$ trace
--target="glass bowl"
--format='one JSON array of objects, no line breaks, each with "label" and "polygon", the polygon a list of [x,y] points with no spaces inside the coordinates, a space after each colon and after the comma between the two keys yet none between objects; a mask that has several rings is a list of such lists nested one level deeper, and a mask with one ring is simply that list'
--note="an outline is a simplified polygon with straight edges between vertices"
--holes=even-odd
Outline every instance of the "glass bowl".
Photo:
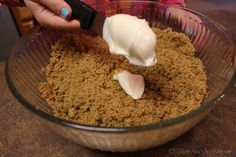
[{"label": "glass bowl", "polygon": [[185,8],[177,7],[154,2],[122,2],[109,2],[98,5],[94,4],[93,7],[102,12],[108,16],[118,13],[124,13],[138,16],[147,20],[152,27],[164,28],[171,27],[174,31],[182,32],[188,35],[197,51],[196,56],[203,61],[208,78],[208,94],[201,107],[186,114],[173,119],[161,121],[161,123],[142,126],[130,127],[111,128],[91,126],[77,124],[69,121],[63,120],[53,116],[45,100],[43,100],[37,88],[39,82],[45,81],[45,76],[42,68],[49,63],[50,51],[51,46],[55,41],[66,33],[75,33],[73,34],[90,33],[90,31],[76,31],[78,32],[57,30],[46,28],[40,26],[34,29],[17,41],[6,63],[6,74],[8,86],[13,94],[19,102],[42,120],[52,130],[65,137],[83,146],[104,151],[121,151],[119,152],[141,150],[154,147],[165,143],[176,138],[187,131],[198,123],[216,104],[224,95],[225,90],[229,87],[233,85],[233,81],[235,77],[234,72],[234,64],[235,48],[230,33],[222,26],[211,20],[205,16]]}]

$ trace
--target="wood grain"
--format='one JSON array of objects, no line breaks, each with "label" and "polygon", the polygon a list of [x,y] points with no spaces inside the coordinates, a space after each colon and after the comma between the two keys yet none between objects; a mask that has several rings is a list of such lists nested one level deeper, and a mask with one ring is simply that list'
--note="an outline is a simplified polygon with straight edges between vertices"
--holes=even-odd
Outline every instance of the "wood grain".
[{"label": "wood grain", "polygon": [[16,22],[21,34],[23,35],[24,34],[32,28],[33,28],[33,17],[31,11],[30,12],[29,8],[23,7],[11,7],[11,10],[15,18]]}]

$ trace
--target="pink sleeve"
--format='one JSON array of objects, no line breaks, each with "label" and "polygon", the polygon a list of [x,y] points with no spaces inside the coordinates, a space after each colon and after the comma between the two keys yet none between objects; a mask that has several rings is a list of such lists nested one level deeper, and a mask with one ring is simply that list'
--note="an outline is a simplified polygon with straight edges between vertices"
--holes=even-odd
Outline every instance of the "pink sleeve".
[{"label": "pink sleeve", "polygon": [[[101,4],[106,3],[112,1],[122,1],[120,0],[84,0],[85,3],[89,4],[89,5],[94,7],[98,4]],[[152,0],[150,1],[155,1],[163,3],[172,4],[177,4],[182,6],[186,6],[185,4],[186,0]]]},{"label": "pink sleeve", "polygon": [[178,4],[182,6],[186,6],[185,3],[186,0],[161,0],[159,1],[164,3],[171,4]]},{"label": "pink sleeve", "polygon": [[24,5],[23,1],[19,0],[0,0],[0,7],[3,3],[4,5],[15,6],[24,6]]}]

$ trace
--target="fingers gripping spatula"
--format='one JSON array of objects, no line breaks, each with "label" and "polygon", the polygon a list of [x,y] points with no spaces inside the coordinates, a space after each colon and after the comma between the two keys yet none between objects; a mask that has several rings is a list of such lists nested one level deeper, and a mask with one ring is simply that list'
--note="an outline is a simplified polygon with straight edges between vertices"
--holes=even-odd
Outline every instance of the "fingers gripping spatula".
[{"label": "fingers gripping spatula", "polygon": [[91,29],[97,33],[98,35],[102,36],[103,32],[103,25],[106,18],[105,16],[98,12],[94,9],[88,5],[83,2],[79,0],[64,0],[71,6],[72,10],[72,17],[80,21],[80,27],[83,29]]}]

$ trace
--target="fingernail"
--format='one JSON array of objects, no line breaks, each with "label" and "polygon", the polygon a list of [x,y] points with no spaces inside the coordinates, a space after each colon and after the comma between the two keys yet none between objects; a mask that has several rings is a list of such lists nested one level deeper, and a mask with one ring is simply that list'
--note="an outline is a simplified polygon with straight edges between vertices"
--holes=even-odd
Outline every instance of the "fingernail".
[{"label": "fingernail", "polygon": [[61,7],[60,14],[64,19],[67,19],[68,13],[69,15],[69,10],[67,8],[63,7],[62,9]]}]

